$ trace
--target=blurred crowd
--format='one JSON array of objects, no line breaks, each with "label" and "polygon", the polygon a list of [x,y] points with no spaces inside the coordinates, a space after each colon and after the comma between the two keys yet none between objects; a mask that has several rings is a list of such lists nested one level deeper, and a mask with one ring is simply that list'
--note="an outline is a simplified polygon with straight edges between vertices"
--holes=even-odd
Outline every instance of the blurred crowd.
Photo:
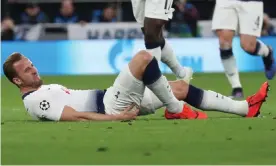
[{"label": "blurred crowd", "polygon": [[112,22],[116,21],[117,13],[117,8],[116,3],[107,3],[103,8],[99,9],[94,9],[90,12],[83,12],[82,8],[78,10],[72,0],[62,0],[57,10],[55,10],[56,4],[51,10],[48,6],[44,7],[48,9],[46,13],[39,4],[35,3],[29,3],[24,5],[25,7],[21,13],[18,12],[18,8],[20,11],[20,6],[15,8],[12,2],[14,0],[6,0],[9,2],[6,6],[7,10],[4,14],[4,19],[8,18],[14,20],[15,24],[26,24],[49,23],[74,23],[97,22]]},{"label": "blurred crowd", "polygon": [[[78,8],[72,0],[62,0],[57,9],[54,7],[52,8],[48,6],[46,11],[44,11],[40,4],[33,3],[25,4],[21,5],[21,8],[15,8],[13,7],[16,0],[4,0],[4,9],[2,13],[1,11],[2,16],[1,20],[2,20],[1,34],[2,40],[13,40],[14,36],[14,29],[15,25],[32,25],[40,23],[76,23],[85,24],[91,22],[95,23],[102,22],[134,21],[135,21],[132,12],[130,4],[123,6],[119,3],[105,3],[98,8],[97,7],[92,10],[86,7],[84,3],[82,7]],[[192,3],[188,1],[184,0],[175,0],[173,6],[175,10],[173,18],[166,26],[166,30],[170,32],[170,37],[200,37],[200,29],[198,25],[198,21],[204,19],[211,19],[212,15],[210,13],[207,17],[204,12],[204,16],[200,15],[199,9]],[[269,16],[265,13],[264,19],[262,35],[267,36],[276,35],[275,29],[273,25],[271,24]],[[123,11],[128,14],[122,14],[122,10]]]}]

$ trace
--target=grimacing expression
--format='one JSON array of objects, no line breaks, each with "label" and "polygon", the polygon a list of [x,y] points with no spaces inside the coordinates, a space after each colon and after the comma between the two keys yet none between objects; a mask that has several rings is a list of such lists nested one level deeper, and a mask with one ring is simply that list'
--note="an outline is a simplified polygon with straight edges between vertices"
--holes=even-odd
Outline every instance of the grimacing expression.
[{"label": "grimacing expression", "polygon": [[16,71],[17,75],[14,79],[13,77],[14,84],[15,83],[20,87],[29,87],[36,88],[40,87],[43,83],[38,73],[37,69],[28,58],[23,57],[22,59],[18,61],[13,64],[14,70]]}]

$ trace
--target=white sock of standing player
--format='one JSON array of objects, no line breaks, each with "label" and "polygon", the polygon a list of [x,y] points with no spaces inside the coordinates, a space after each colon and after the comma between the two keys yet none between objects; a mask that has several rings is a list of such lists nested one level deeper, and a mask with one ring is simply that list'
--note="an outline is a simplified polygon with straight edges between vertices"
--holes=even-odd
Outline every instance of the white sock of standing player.
[{"label": "white sock of standing player", "polygon": [[258,40],[257,39],[256,51],[255,51],[257,55],[264,57],[267,57],[269,55],[270,51],[267,45],[265,45],[262,41]]},{"label": "white sock of standing player", "polygon": [[232,48],[221,48],[220,51],[221,60],[225,71],[226,76],[228,80],[232,87],[233,88],[241,88],[242,86],[241,84],[238,70],[235,57],[233,55]]},{"label": "white sock of standing player", "polygon": [[186,75],[185,70],[181,65],[177,59],[171,47],[167,41],[165,41],[162,45],[161,47],[158,43],[158,45],[148,44],[146,43],[145,45],[147,49],[147,51],[159,61],[161,60],[164,63],[169,67],[176,76],[178,78],[183,79]]},{"label": "white sock of standing player", "polygon": [[181,65],[177,59],[177,58],[174,53],[173,50],[169,44],[165,39],[163,45],[161,45],[161,61],[167,65],[169,66],[169,67],[176,76],[178,78],[182,79],[184,78],[186,73],[185,72],[184,68]]}]

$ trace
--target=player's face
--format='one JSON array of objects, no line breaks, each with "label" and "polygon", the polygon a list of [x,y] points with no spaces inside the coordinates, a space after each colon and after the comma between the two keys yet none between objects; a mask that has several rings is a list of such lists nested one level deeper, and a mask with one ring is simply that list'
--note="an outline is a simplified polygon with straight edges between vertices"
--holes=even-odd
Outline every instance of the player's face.
[{"label": "player's face", "polygon": [[41,79],[36,68],[29,59],[25,57],[18,61],[19,62],[14,63],[14,66],[13,66],[17,74],[17,76],[14,80],[16,84],[20,87],[29,87],[36,88],[40,87],[43,83]]}]

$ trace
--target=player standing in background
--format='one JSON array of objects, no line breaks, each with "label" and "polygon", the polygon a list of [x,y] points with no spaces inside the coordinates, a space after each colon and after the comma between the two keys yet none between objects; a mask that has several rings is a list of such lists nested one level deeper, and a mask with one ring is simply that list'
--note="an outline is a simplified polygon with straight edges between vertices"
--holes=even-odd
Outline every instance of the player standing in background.
[{"label": "player standing in background", "polygon": [[232,45],[232,41],[236,31],[239,29],[240,38],[241,46],[245,51],[251,55],[256,56],[261,56],[263,60],[265,68],[265,73],[266,77],[270,80],[274,77],[276,70],[276,66],[273,57],[273,52],[272,48],[268,46],[261,41],[256,38],[260,37],[262,28],[263,20],[263,4],[262,0],[217,0],[214,12],[212,24],[212,29],[216,31],[217,36],[219,37],[220,53],[221,58],[225,71],[227,77],[233,89],[231,97],[238,98],[243,98],[243,91],[239,76],[238,69],[236,63],[235,57],[233,56]]},{"label": "player standing in background", "polygon": [[182,67],[175,56],[171,47],[168,42],[164,39],[163,34],[163,28],[167,21],[172,18],[174,10],[171,6],[172,6],[174,0],[131,0],[133,11],[134,16],[136,20],[140,25],[145,37],[144,38],[146,50],[159,61],[161,60],[164,63],[169,66],[169,67],[178,79],[182,79],[189,83],[193,73],[192,69],[188,67]]}]

